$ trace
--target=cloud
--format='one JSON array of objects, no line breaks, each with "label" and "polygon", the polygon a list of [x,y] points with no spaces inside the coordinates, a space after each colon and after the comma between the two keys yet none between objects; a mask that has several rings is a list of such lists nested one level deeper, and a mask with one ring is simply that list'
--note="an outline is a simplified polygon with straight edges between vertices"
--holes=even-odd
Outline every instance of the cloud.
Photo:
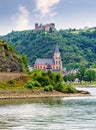
[{"label": "cloud", "polygon": [[13,19],[14,22],[15,20],[15,29],[18,30],[25,30],[29,28],[30,28],[29,23],[29,12],[26,8],[26,7],[20,4],[19,7],[18,11]]},{"label": "cloud", "polygon": [[43,3],[42,0],[34,0],[36,4],[35,14],[36,13],[41,14],[41,16],[45,17],[46,15],[50,15],[48,16],[52,17],[57,13],[54,11],[53,10],[54,5],[58,4],[60,1],[61,0],[43,0]]}]

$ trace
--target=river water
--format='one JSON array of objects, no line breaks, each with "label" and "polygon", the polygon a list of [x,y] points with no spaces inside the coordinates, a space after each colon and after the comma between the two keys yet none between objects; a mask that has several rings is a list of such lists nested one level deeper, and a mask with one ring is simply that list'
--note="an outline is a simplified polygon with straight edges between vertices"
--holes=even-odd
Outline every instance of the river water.
[{"label": "river water", "polygon": [[[84,89],[82,90],[87,90],[91,92],[92,96],[84,97],[73,97],[55,98],[45,98],[29,99],[7,100],[0,100],[0,130],[96,130],[96,88],[83,88]],[[80,88],[78,89],[82,89],[82,88]]]}]

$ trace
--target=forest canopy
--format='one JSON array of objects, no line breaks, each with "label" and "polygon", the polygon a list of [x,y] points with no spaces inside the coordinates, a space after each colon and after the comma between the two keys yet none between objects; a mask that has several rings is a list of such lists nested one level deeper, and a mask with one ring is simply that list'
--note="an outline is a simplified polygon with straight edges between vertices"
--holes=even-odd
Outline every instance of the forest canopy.
[{"label": "forest canopy", "polygon": [[30,65],[34,65],[36,58],[50,58],[53,56],[55,45],[56,47],[56,43],[58,43],[60,50],[64,68],[71,69],[83,67],[83,66],[87,68],[92,67],[96,67],[96,28],[90,28],[88,29],[83,29],[75,30],[77,29],[60,30],[54,33],[46,33],[43,31],[28,30],[24,31],[13,31],[7,35],[1,37],[3,40],[9,42],[17,51],[20,55],[26,55],[28,59]]}]

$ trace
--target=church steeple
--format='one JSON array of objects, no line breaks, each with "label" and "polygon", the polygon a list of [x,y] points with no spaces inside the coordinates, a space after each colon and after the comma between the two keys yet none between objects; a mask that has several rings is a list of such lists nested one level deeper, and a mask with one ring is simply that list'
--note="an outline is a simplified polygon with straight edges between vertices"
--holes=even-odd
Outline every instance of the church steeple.
[{"label": "church steeple", "polygon": [[59,51],[58,42],[56,45],[55,52],[53,53],[61,53]]},{"label": "church steeple", "polygon": [[59,49],[58,44],[57,42],[56,47],[54,52],[54,56],[53,57],[56,69],[57,70],[62,70],[62,62]]}]

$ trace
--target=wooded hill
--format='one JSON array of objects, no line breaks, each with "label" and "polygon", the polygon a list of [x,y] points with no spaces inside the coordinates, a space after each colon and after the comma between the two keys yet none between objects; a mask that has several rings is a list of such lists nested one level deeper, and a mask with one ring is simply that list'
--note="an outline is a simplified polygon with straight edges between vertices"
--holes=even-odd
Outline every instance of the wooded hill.
[{"label": "wooded hill", "polygon": [[45,31],[36,31],[32,30],[22,31],[13,31],[7,35],[1,37],[3,40],[9,42],[17,51],[20,55],[24,54],[25,56],[26,54],[30,65],[32,65],[33,66],[36,59],[37,58],[50,58],[53,56],[55,45],[56,47],[56,43],[58,43],[60,50],[63,63],[63,67],[65,68],[71,69],[78,68],[82,66],[89,67],[96,67],[96,28],[88,28],[90,29],[76,30],[77,29],[60,30],[54,33],[51,32],[47,33],[43,32]]}]

